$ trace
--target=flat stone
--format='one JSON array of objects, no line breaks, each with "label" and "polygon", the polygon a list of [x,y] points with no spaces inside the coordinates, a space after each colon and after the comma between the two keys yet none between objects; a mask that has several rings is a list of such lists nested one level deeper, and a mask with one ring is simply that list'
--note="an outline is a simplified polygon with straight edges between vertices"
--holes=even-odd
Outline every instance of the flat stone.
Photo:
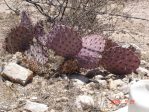
[{"label": "flat stone", "polygon": [[8,62],[7,66],[6,64],[2,73],[2,75],[3,77],[13,82],[15,82],[19,83],[24,86],[25,85],[30,81],[32,80],[33,76],[33,72],[28,69],[25,68],[15,63],[10,62],[9,64]]},{"label": "flat stone", "polygon": [[44,112],[48,110],[48,106],[44,104],[34,102],[30,102],[32,101],[27,100],[26,105],[25,104],[24,109],[32,112]]}]

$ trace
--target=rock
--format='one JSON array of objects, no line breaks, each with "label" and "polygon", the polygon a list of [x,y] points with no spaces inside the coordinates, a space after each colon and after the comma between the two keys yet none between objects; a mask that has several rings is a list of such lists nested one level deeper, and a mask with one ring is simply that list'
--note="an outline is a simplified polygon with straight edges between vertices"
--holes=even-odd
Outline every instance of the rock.
[{"label": "rock", "polygon": [[39,99],[35,96],[34,96],[29,99],[35,100]]},{"label": "rock", "polygon": [[28,69],[25,68],[15,63],[9,62],[11,63],[9,63],[5,66],[3,71],[2,74],[3,77],[13,82],[15,82],[19,83],[24,86],[25,85],[30,81],[32,80],[33,76],[33,72]]},{"label": "rock", "polygon": [[56,102],[67,102],[69,99],[66,97],[60,97],[62,98],[58,98],[57,97]]},{"label": "rock", "polygon": [[107,87],[107,81],[105,80],[97,80],[99,84],[100,85],[104,87]]},{"label": "rock", "polygon": [[76,100],[75,105],[76,103],[77,108],[85,110],[91,108],[95,107],[94,106],[94,102],[92,97],[87,95],[81,95],[77,97]]},{"label": "rock", "polygon": [[50,112],[57,112],[53,109],[51,109]]},{"label": "rock", "polygon": [[109,88],[114,90],[117,89],[118,86],[123,86],[125,83],[120,79],[115,80],[109,79]]},{"label": "rock", "polygon": [[[81,86],[80,87],[79,89],[84,93],[90,94],[91,95],[95,93],[94,89],[96,88],[97,84],[98,83],[91,82],[85,85]],[[99,88],[99,85],[98,86]]]},{"label": "rock", "polygon": [[23,57],[22,53],[20,52],[16,52],[9,61],[11,62],[18,63],[22,61]]},{"label": "rock", "polygon": [[44,112],[48,110],[48,109],[47,105],[39,103],[29,101],[28,99],[24,107],[24,109],[32,112]]},{"label": "rock", "polygon": [[114,80],[114,82],[117,86],[121,86],[125,84],[124,83],[121,79],[116,79],[118,80]]},{"label": "rock", "polygon": [[138,74],[145,75],[149,76],[149,70],[145,69],[146,68],[139,67],[136,71]]},{"label": "rock", "polygon": [[124,93],[124,94],[128,94],[129,90],[129,86],[127,85],[124,85],[118,89]]},{"label": "rock", "polygon": [[141,65],[147,65],[149,63],[145,61],[146,60],[141,60]]},{"label": "rock", "polygon": [[125,97],[123,92],[119,92],[119,93],[113,95],[115,99],[124,99],[124,97]]},{"label": "rock", "polygon": [[105,78],[109,79],[112,78],[112,80],[115,76],[115,74],[110,74],[112,73],[108,74]]},{"label": "rock", "polygon": [[100,80],[104,77],[102,75],[98,75],[93,78],[96,80]]}]

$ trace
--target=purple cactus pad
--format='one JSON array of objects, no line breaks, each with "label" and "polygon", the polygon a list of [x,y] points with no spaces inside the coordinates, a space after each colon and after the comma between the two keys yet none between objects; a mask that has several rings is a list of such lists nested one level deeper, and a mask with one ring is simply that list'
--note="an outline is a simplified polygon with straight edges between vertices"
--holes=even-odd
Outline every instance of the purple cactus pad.
[{"label": "purple cactus pad", "polygon": [[102,64],[105,69],[112,73],[121,75],[128,74],[132,73],[133,72],[138,68],[140,64],[140,60],[136,54],[130,49],[124,48],[120,46],[119,47],[115,46],[117,47],[113,47],[104,52],[102,56]]},{"label": "purple cactus pad", "polygon": [[44,46],[46,46],[46,44],[48,40],[48,39],[45,32],[44,28],[43,21],[38,21],[34,27],[34,32],[35,38],[36,38],[38,43]]},{"label": "purple cactus pad", "polygon": [[32,30],[33,26],[30,18],[29,17],[29,16],[26,11],[22,11],[21,14],[21,19],[20,26],[26,27],[27,28],[31,30]]},{"label": "purple cactus pad", "polygon": [[48,35],[48,40],[47,47],[55,51],[56,55],[58,55],[66,57],[73,57],[79,52],[82,47],[82,42],[80,38],[78,33],[71,28],[67,26],[63,25],[55,25],[53,29]]},{"label": "purple cactus pad", "polygon": [[76,57],[79,63],[79,66],[83,68],[89,69],[93,68],[97,68],[99,65],[99,63],[101,59],[102,58],[101,53],[102,52],[104,51],[105,43],[105,39],[100,35],[89,35],[82,38],[82,40],[83,47],[80,51]]}]

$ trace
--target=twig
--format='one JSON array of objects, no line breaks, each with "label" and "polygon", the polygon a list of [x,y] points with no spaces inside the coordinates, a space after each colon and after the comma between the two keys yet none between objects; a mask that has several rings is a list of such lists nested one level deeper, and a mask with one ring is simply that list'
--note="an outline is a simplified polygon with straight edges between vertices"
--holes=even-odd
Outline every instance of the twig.
[{"label": "twig", "polygon": [[19,15],[19,10],[17,9],[12,9],[8,4],[6,1],[7,0],[4,0],[4,1],[8,8],[14,12],[15,12],[16,15]]},{"label": "twig", "polygon": [[26,2],[33,4],[38,10],[41,14],[47,17],[49,22],[54,22],[53,18],[44,12],[44,9],[38,4],[36,4],[38,3],[31,0],[26,0]]},{"label": "twig", "polygon": [[68,1],[69,0],[66,0],[66,4],[64,8],[63,9],[62,16],[61,14],[60,22],[62,20],[65,13],[66,7],[67,9]]},{"label": "twig", "polygon": [[137,19],[142,20],[149,21],[149,19],[142,18],[130,16],[123,15],[117,14],[108,13],[102,12],[95,12],[98,14],[102,15],[106,14],[110,16],[114,16],[126,18]]},{"label": "twig", "polygon": [[[48,17],[48,19],[50,22],[54,20],[58,17],[59,17],[59,16],[61,12],[59,12],[57,16],[53,18],[44,12],[44,9],[42,8],[43,7],[38,4],[37,3],[37,2],[30,0],[26,0],[26,2],[33,4],[39,11],[41,14],[47,17]],[[66,3],[65,7],[63,4],[57,5],[52,3],[52,2],[51,0],[50,4],[47,5],[53,5],[54,7],[58,7],[56,6],[60,7],[61,10],[63,8],[65,10],[62,11],[62,15],[60,19],[61,20],[62,20],[66,9],[68,8],[74,10],[74,13],[78,11],[78,10],[82,10],[87,11],[86,9],[82,9],[80,6],[80,3],[78,7],[75,7],[77,8],[67,6],[68,2],[68,0],[66,2]],[[113,16],[126,18],[137,19],[147,21],[149,21],[149,19],[142,18],[138,17],[128,16],[126,15],[116,14],[104,12],[95,11],[96,14],[105,15]],[[59,2],[60,4],[59,0],[57,0]]]}]

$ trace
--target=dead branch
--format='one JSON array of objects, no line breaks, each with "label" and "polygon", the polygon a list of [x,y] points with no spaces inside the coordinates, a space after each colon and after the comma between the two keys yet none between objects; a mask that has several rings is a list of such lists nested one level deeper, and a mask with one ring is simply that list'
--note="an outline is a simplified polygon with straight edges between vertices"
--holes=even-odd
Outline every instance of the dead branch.
[{"label": "dead branch", "polygon": [[9,9],[13,11],[16,15],[20,15],[19,14],[20,11],[18,9],[14,9],[10,7],[6,1],[7,0],[4,0],[5,3]]},{"label": "dead branch", "polygon": [[44,10],[41,5],[38,4],[38,2],[35,2],[31,0],[26,0],[26,2],[33,4],[41,14],[48,18],[48,22],[54,22],[54,19],[46,13],[45,14]]}]

